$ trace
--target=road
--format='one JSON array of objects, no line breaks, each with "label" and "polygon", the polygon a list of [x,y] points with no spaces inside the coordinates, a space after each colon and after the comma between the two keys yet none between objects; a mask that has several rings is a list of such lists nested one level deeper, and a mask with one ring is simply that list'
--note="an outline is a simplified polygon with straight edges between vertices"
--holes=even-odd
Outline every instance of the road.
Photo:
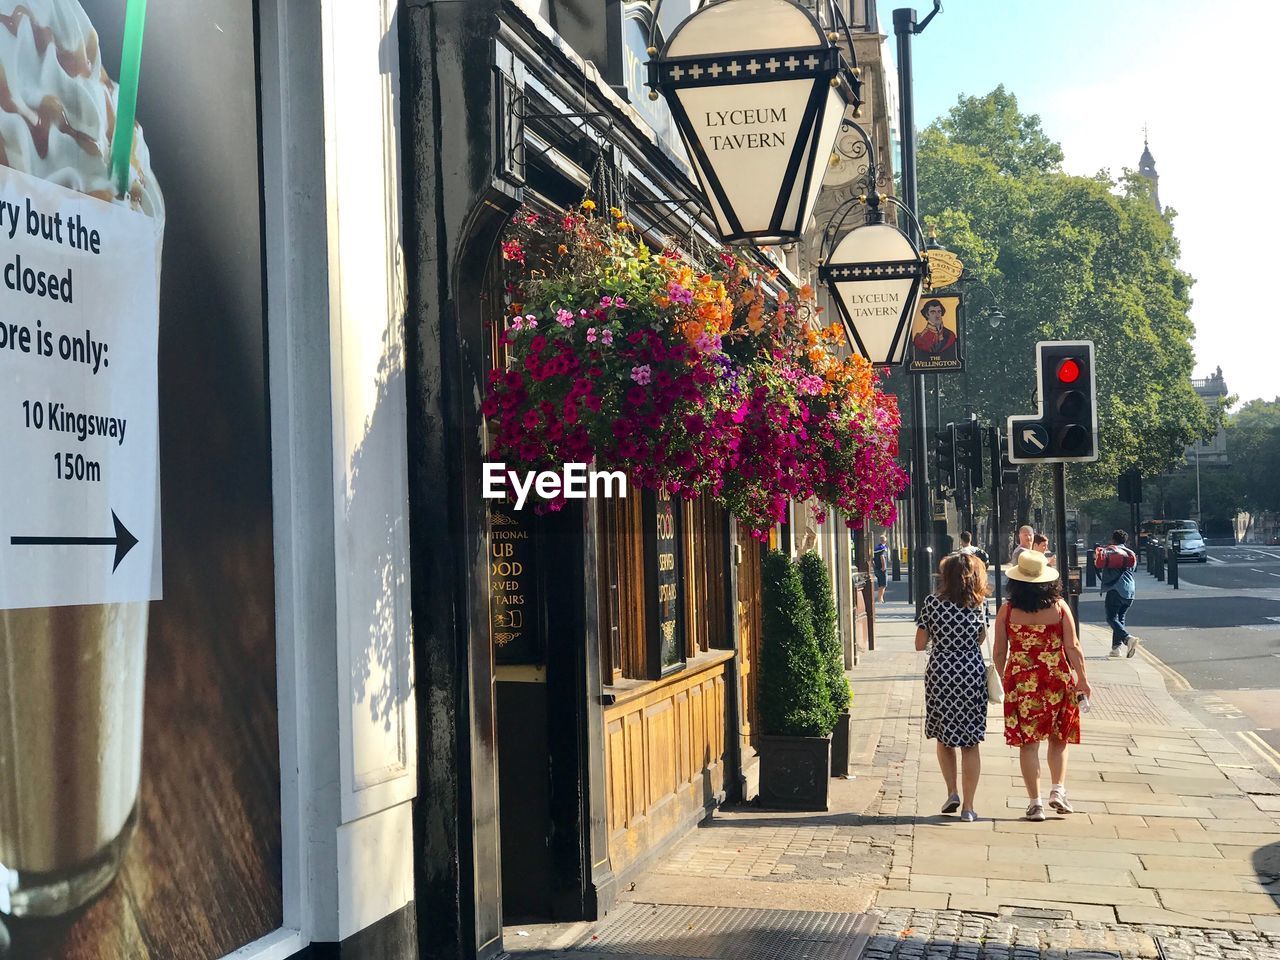
[{"label": "road", "polygon": [[[1191,688],[1175,692],[1187,707],[1212,718],[1216,727],[1236,733],[1245,746],[1258,746],[1250,732],[1280,751],[1280,547],[1210,547],[1207,564],[1180,564],[1180,589],[1176,590],[1142,572],[1139,576],[1139,594],[1128,618],[1129,628],[1142,639],[1146,649],[1176,673],[1169,678],[1175,687],[1184,683]],[[1081,620],[1098,623],[1105,621],[1097,590],[1087,591],[1081,602]],[[1260,753],[1275,768],[1280,762],[1280,755]]]}]

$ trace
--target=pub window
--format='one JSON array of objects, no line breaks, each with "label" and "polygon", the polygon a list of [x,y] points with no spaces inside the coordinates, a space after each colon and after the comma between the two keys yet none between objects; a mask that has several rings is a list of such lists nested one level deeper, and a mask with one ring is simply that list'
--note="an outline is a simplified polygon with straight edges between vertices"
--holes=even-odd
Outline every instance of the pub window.
[{"label": "pub window", "polygon": [[598,559],[599,565],[599,619],[603,680],[607,685],[623,679],[643,679],[649,674],[646,666],[644,574],[642,527],[642,498],[637,495],[624,498],[598,500],[599,522]]},{"label": "pub window", "polygon": [[727,514],[706,496],[684,504],[684,543],[685,569],[684,612],[686,627],[686,655],[693,656],[714,648],[732,647],[726,617],[728,571],[726,566],[727,534]]},{"label": "pub window", "polygon": [[602,673],[605,684],[624,680],[656,679],[682,668],[689,655],[707,647],[708,629],[700,623],[705,614],[696,610],[697,600],[691,600],[692,587],[689,578],[698,561],[689,553],[687,532],[691,526],[689,506],[664,494],[645,491],[623,499],[605,500],[599,503],[599,612]]}]

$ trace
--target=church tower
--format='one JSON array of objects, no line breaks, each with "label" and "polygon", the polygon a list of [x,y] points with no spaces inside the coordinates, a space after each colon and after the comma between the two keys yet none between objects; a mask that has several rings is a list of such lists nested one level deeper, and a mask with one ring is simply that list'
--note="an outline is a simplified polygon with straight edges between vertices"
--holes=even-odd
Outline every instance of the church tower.
[{"label": "church tower", "polygon": [[1144,149],[1139,162],[1138,174],[1150,181],[1152,196],[1158,211],[1162,211],[1158,191],[1158,174],[1156,170],[1154,157],[1151,153],[1144,130]]}]

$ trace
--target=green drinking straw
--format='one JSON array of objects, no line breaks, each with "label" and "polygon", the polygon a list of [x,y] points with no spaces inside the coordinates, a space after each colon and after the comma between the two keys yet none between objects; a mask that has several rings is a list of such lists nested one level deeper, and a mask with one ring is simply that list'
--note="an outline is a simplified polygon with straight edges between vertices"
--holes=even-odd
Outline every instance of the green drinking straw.
[{"label": "green drinking straw", "polygon": [[115,131],[111,147],[110,174],[118,196],[124,196],[128,189],[133,140],[145,18],[146,0],[127,0],[125,29],[123,39]]}]

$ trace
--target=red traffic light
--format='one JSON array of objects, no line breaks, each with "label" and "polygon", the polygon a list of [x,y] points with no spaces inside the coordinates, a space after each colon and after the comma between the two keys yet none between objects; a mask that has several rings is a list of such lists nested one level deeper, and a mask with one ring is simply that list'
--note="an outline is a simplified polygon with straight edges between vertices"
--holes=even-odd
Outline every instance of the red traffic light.
[{"label": "red traffic light", "polygon": [[1062,383],[1071,384],[1076,382],[1080,377],[1082,372],[1080,364],[1077,360],[1070,358],[1066,358],[1059,365],[1057,371],[1057,379]]}]

